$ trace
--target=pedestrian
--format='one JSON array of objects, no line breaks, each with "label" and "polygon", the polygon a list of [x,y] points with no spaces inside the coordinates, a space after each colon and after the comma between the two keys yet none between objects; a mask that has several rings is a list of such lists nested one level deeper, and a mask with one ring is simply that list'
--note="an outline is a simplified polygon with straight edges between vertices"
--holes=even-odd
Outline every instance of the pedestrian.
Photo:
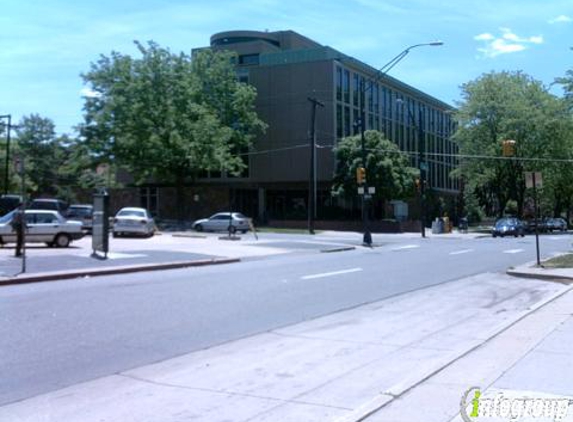
[{"label": "pedestrian", "polygon": [[15,256],[18,257],[22,256],[22,252],[24,240],[24,232],[25,228],[24,213],[20,205],[16,210],[11,223],[13,231],[16,233],[16,243]]}]

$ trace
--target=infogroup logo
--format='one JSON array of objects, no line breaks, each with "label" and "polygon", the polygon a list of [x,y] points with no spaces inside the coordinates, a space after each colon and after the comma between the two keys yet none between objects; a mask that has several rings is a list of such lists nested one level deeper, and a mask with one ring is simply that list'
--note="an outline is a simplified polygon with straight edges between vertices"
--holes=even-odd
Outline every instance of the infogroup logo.
[{"label": "infogroup logo", "polygon": [[510,396],[500,392],[493,395],[482,395],[482,391],[480,387],[470,387],[462,396],[460,407],[461,418],[466,422],[478,422],[483,418],[487,418],[506,419],[510,421],[515,422],[522,420],[541,419],[544,421],[553,421],[558,422],[563,420],[567,416],[569,407],[573,400],[566,398],[561,398],[535,397],[534,395]]}]

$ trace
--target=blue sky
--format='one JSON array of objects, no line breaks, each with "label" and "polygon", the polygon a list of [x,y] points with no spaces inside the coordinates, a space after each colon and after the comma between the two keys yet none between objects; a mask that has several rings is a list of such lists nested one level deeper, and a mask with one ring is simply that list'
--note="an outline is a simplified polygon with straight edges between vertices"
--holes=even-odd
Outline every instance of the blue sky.
[{"label": "blue sky", "polygon": [[437,40],[445,41],[443,46],[415,49],[390,72],[393,76],[450,104],[460,99],[460,85],[492,70],[521,70],[548,84],[573,66],[573,0],[435,0],[431,2],[420,0],[296,0],[188,1],[132,0],[67,1],[63,0],[3,0],[0,12],[0,114],[12,114],[16,122],[24,115],[36,113],[54,120],[58,133],[72,133],[72,128],[82,120],[82,90],[84,86],[80,77],[101,54],[109,54],[112,50],[136,55],[133,40],[153,40],[177,53],[208,45],[210,36],[218,32],[237,29],[271,31],[291,29],[378,68],[409,45]]}]

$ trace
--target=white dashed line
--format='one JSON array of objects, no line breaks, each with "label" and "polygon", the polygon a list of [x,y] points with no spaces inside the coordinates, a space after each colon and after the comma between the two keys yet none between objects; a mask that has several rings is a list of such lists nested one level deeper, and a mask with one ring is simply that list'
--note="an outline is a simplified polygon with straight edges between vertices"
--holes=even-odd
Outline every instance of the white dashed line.
[{"label": "white dashed line", "polygon": [[304,280],[314,279],[326,277],[333,276],[350,273],[359,272],[364,270],[361,268],[351,268],[353,269],[349,269],[332,272],[315,274],[312,275],[302,276],[301,279]]},{"label": "white dashed line", "polygon": [[449,255],[457,255],[469,253],[474,251],[474,249],[463,249],[465,250],[453,251],[455,252],[450,252]]},{"label": "white dashed line", "polygon": [[390,249],[393,251],[396,251],[412,249],[418,248],[421,246],[419,245],[406,245],[402,246]]},{"label": "white dashed line", "polygon": [[511,250],[507,250],[503,251],[503,253],[510,254],[515,254],[519,253],[524,252],[524,249],[509,249]]}]

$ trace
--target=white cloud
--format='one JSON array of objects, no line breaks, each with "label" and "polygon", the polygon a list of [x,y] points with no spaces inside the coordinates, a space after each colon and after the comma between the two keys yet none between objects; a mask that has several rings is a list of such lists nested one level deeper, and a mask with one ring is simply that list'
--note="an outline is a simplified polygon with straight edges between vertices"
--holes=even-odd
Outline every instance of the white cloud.
[{"label": "white cloud", "polygon": [[80,94],[82,97],[93,98],[97,98],[101,96],[101,95],[99,92],[95,91],[88,87],[85,87],[80,90]]},{"label": "white cloud", "polygon": [[475,40],[482,41],[480,40],[486,41],[495,39],[495,38],[492,34],[488,33],[483,33],[474,37]]},{"label": "white cloud", "polygon": [[489,33],[484,33],[474,37],[475,41],[480,41],[484,43],[483,47],[478,48],[478,50],[483,56],[492,58],[502,54],[506,54],[513,53],[525,50],[529,47],[528,44],[543,44],[543,39],[542,35],[526,37],[521,37],[514,33],[511,29],[504,27],[500,28],[501,36],[497,37]]},{"label": "white cloud", "polygon": [[573,20],[571,17],[564,15],[560,15],[555,18],[548,21],[548,23],[552,24],[559,23],[568,23],[573,21]]}]

